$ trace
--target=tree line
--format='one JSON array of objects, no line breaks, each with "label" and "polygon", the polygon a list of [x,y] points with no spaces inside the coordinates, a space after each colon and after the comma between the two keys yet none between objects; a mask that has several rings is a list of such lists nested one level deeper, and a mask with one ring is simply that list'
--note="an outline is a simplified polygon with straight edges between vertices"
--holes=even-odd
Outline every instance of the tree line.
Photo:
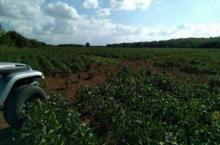
[{"label": "tree line", "polygon": [[16,47],[23,48],[32,48],[37,47],[46,46],[46,43],[38,41],[34,39],[28,39],[23,36],[20,34],[14,31],[8,31],[10,32],[6,32],[2,34],[1,33],[0,40],[0,45],[4,45]]},{"label": "tree line", "polygon": [[90,47],[90,43],[88,41],[85,45],[77,44],[57,44],[59,45],[46,44],[45,42],[41,42],[37,40],[33,39],[29,39],[27,38],[15,31],[6,31],[2,26],[0,22],[0,45],[5,45],[14,47],[23,48],[33,48],[45,46],[49,46],[54,47],[54,46],[63,47],[82,47],[87,46],[85,47]]},{"label": "tree line", "polygon": [[111,44],[107,44],[107,47],[120,47],[137,48],[220,48],[220,37],[212,37],[208,38],[184,38],[178,39],[164,40],[160,41],[144,42],[127,43]]}]

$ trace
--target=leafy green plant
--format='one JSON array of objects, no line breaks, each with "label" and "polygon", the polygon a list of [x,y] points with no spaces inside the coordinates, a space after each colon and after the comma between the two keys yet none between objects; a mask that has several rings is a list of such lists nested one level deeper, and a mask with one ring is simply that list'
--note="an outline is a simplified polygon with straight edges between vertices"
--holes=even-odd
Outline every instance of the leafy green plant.
[{"label": "leafy green plant", "polygon": [[211,76],[209,79],[208,85],[209,85],[212,90],[217,91],[220,89],[220,76]]},{"label": "leafy green plant", "polygon": [[78,92],[77,107],[82,114],[88,115],[92,118],[91,126],[94,128],[103,144],[168,144],[179,144],[183,145],[188,144],[220,144],[219,135],[220,131],[219,120],[219,104],[220,96],[214,92],[207,86],[183,84],[173,79],[166,75],[162,75],[152,74],[151,72],[142,70],[138,72],[135,72],[125,69],[120,72],[115,77],[109,78],[105,85],[93,88],[83,88]]},{"label": "leafy green plant", "polygon": [[41,101],[39,100],[33,103],[29,104],[27,108],[25,113],[26,119],[21,129],[16,130],[14,134],[15,135],[14,139],[14,143],[20,145],[26,145],[30,144],[37,145],[49,145],[47,144],[56,145],[70,145],[74,144],[81,145],[93,145],[97,144],[95,136],[92,130],[85,124],[80,120],[80,115],[74,108],[70,102],[62,96],[54,96],[45,101]]}]

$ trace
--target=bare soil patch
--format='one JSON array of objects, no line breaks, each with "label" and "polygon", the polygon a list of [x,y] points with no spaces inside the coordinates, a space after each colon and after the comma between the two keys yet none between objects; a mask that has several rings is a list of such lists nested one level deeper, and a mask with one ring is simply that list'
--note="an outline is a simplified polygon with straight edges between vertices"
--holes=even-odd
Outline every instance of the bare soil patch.
[{"label": "bare soil patch", "polygon": [[109,74],[116,74],[124,67],[128,67],[136,71],[140,69],[146,69],[150,70],[155,73],[165,73],[169,75],[175,79],[179,80],[183,82],[189,81],[190,82],[202,84],[206,84],[208,81],[208,75],[204,74],[200,74],[196,73],[197,74],[186,73],[179,70],[179,67],[160,67],[155,65],[155,60],[151,59],[147,59],[149,60],[142,60],[134,61],[124,60],[117,64],[111,64],[100,66],[99,67],[94,65],[87,71],[85,72],[72,73],[72,74],[64,76],[55,76],[57,77],[50,76],[46,76],[45,85],[46,90],[49,94],[60,93],[65,95],[74,100],[75,99],[75,95],[80,86],[88,85],[89,86],[95,86],[103,84],[106,80]]},{"label": "bare soil patch", "polygon": [[8,127],[8,125],[5,121],[3,116],[3,112],[1,110],[0,113],[0,130],[4,128]]},{"label": "bare soil patch", "polygon": [[135,69],[133,70],[137,70],[141,68],[148,69],[155,73],[166,73],[171,76],[175,79],[177,79],[183,82],[189,81],[193,81],[195,83],[206,84],[208,81],[208,76],[207,74],[197,73],[189,73],[181,71],[179,67],[160,67],[155,65],[155,60],[151,59],[149,59],[145,61],[124,61],[123,60],[122,65]]},{"label": "bare soil patch", "polygon": [[103,84],[106,80],[109,74],[115,74],[120,70],[121,66],[122,65],[105,65],[98,67],[94,65],[88,71],[84,72],[73,73],[69,75],[65,76],[59,76],[55,77],[51,76],[46,76],[45,82],[45,86],[46,90],[49,94],[60,93],[65,95],[74,100],[76,92],[82,86],[86,86],[84,85],[91,86],[95,86]]}]

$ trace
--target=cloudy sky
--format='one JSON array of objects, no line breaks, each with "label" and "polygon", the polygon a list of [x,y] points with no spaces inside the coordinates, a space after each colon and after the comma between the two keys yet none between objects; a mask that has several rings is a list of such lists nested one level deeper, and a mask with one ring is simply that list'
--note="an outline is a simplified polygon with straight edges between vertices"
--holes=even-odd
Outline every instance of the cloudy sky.
[{"label": "cloudy sky", "polygon": [[220,36],[220,0],[0,0],[0,21],[4,28],[8,30],[14,30],[30,38],[34,38],[51,44],[70,43],[78,43],[83,44],[87,41],[94,45],[104,45],[108,43],[131,42],[141,41],[164,40],[173,38],[190,37],[209,37]]}]

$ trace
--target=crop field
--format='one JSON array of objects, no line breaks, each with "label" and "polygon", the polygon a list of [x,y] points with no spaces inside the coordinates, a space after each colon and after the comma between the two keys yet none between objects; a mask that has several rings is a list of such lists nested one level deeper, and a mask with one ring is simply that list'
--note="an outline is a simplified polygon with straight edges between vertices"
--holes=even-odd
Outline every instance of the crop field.
[{"label": "crop field", "polygon": [[[26,119],[22,128],[13,130],[12,137],[1,144],[10,142],[10,144],[27,145],[31,144],[36,145],[127,145],[220,145],[220,49],[214,49],[167,48],[109,48],[103,47],[77,48],[47,47],[28,49],[22,49],[0,46],[0,61],[8,61],[30,64],[32,68],[44,72],[45,78],[40,84],[50,96],[46,101],[37,101],[29,104],[29,110],[25,113]],[[0,128],[0,137],[2,132]]]},{"label": "crop field", "polygon": [[40,69],[47,74],[68,73],[80,71],[84,71],[88,70],[91,64],[95,64],[100,65],[104,63],[108,63],[115,62],[116,59],[121,60],[146,60],[153,59],[155,64],[156,65],[162,67],[177,67],[183,72],[196,73],[200,73],[212,75],[216,75],[220,70],[220,51],[217,49],[197,49],[175,48],[177,49],[171,48],[147,48],[149,49],[143,48],[86,48],[53,48],[55,47],[47,48],[43,48],[24,50],[19,50],[2,46],[0,48],[0,55],[1,53],[0,61],[6,61],[21,62],[30,64],[34,69]]}]

